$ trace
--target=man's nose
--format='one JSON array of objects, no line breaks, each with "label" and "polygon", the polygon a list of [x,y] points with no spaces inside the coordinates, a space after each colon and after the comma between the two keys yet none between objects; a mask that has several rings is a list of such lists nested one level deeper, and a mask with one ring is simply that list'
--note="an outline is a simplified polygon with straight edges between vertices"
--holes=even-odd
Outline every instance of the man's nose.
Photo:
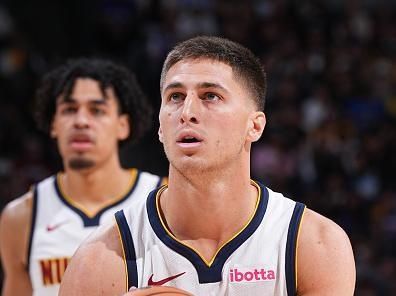
[{"label": "man's nose", "polygon": [[181,117],[180,119],[182,124],[183,123],[187,122],[194,123],[199,123],[199,116],[201,105],[201,100],[196,94],[192,93],[191,94],[187,94],[187,95],[184,101],[183,106]]},{"label": "man's nose", "polygon": [[77,128],[85,128],[89,126],[89,121],[90,121],[88,112],[87,111],[83,109],[79,109],[76,113],[75,115],[74,122],[74,126]]}]

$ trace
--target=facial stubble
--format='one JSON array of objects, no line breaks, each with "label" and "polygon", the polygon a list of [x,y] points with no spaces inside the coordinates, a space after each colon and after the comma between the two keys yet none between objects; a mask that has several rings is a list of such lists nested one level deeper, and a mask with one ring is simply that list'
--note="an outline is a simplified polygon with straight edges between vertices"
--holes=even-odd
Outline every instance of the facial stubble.
[{"label": "facial stubble", "polygon": [[95,164],[96,163],[92,160],[86,158],[80,157],[76,158],[73,158],[69,160],[68,164],[71,169],[76,170],[82,170],[92,168]]}]

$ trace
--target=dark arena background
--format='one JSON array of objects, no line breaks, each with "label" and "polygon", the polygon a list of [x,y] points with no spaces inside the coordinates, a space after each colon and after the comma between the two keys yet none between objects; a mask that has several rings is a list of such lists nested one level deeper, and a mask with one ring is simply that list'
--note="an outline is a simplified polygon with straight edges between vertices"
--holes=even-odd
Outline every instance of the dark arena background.
[{"label": "dark arena background", "polygon": [[6,203],[27,191],[30,185],[62,168],[55,145],[34,127],[31,111],[35,89],[42,75],[55,65],[71,57],[91,56],[111,58],[122,63],[137,73],[138,79],[156,110],[152,120],[154,126],[139,145],[123,147],[122,156],[124,166],[133,166],[159,174],[166,174],[168,165],[157,136],[159,98],[159,73],[166,53],[178,41],[200,34],[224,36],[247,46],[260,57],[267,70],[269,86],[266,109],[268,123],[262,139],[254,147],[252,158],[252,175],[272,188],[308,205],[312,209],[333,219],[345,229],[352,241],[357,269],[356,295],[396,295],[396,75],[396,0],[363,0],[359,1],[325,0],[258,0],[254,1],[206,0],[117,0],[64,0],[1,0],[0,5],[0,207],[4,207]]}]

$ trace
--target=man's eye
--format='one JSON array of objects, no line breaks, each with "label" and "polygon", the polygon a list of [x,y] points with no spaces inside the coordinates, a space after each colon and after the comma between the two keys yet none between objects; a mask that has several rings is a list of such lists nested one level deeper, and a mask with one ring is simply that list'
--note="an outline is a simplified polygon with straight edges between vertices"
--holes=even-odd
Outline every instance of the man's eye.
[{"label": "man's eye", "polygon": [[212,101],[215,100],[219,100],[220,98],[219,96],[214,93],[205,93],[204,98],[206,100]]},{"label": "man's eye", "polygon": [[99,108],[92,108],[91,111],[92,114],[95,115],[101,115],[105,114],[105,111],[103,109]]},{"label": "man's eye", "polygon": [[65,107],[61,109],[61,114],[72,114],[76,112],[77,112],[77,108],[72,106],[67,106],[69,107]]},{"label": "man's eye", "polygon": [[184,96],[180,93],[174,93],[170,95],[170,100],[175,102],[179,102],[183,100]]}]

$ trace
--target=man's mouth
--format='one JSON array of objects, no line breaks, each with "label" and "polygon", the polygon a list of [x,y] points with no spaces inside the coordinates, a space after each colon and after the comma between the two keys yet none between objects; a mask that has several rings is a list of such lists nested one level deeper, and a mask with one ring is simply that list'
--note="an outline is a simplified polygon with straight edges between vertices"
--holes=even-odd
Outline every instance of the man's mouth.
[{"label": "man's mouth", "polygon": [[187,132],[188,131],[181,133],[178,138],[177,141],[178,146],[183,149],[194,149],[200,146],[203,141],[199,134],[191,131]]},{"label": "man's mouth", "polygon": [[196,138],[197,137],[189,136],[185,136],[187,137],[183,137],[180,141],[177,142],[182,143],[195,143],[200,142],[202,141]]},{"label": "man's mouth", "polygon": [[91,148],[93,144],[93,141],[89,136],[85,135],[77,135],[73,137],[70,140],[71,147],[76,150],[81,151],[87,150]]}]

